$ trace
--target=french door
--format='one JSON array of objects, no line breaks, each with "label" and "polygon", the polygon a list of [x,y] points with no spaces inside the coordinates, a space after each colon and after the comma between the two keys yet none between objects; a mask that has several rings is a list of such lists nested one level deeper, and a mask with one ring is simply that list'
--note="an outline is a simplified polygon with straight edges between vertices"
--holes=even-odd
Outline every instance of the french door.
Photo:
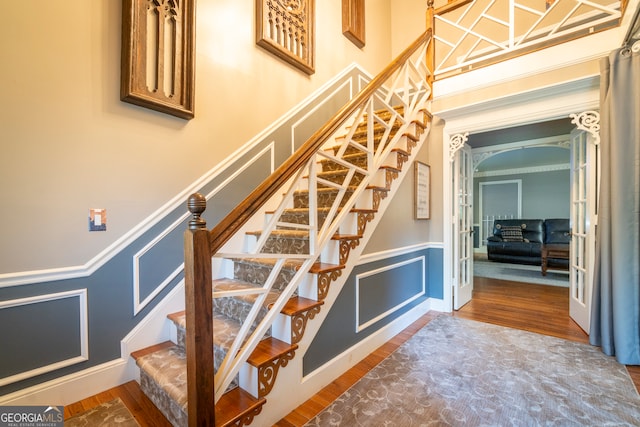
[{"label": "french door", "polygon": [[597,201],[598,149],[593,134],[576,128],[571,134],[571,208],[570,212],[571,232],[570,263],[570,301],[569,305],[570,317],[588,334],[590,330],[591,299],[592,295],[595,248],[595,229],[597,221],[596,208]]},{"label": "french door", "polygon": [[453,197],[452,215],[453,225],[452,229],[453,255],[453,307],[456,311],[471,300],[473,287],[473,166],[471,148],[465,143],[456,153],[452,163]]}]

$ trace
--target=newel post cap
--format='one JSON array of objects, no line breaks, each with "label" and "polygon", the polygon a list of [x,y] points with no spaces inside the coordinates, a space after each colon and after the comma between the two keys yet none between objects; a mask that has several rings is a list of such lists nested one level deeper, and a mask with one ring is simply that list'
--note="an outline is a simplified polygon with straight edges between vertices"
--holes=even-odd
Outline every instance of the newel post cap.
[{"label": "newel post cap", "polygon": [[206,222],[202,217],[201,219],[201,215],[206,209],[206,200],[205,196],[199,193],[195,193],[188,197],[187,207],[189,211],[192,215],[192,217],[188,224],[188,228],[192,230],[203,228],[206,228]]}]

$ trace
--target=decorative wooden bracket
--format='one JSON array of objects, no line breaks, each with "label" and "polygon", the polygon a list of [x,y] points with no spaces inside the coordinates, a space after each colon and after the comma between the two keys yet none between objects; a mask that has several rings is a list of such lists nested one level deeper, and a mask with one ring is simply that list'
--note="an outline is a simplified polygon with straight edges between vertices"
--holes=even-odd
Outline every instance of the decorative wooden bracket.
[{"label": "decorative wooden bracket", "polygon": [[263,48],[309,75],[315,73],[314,62],[314,41],[315,37],[314,28],[315,15],[314,6],[315,0],[256,0],[256,43]]},{"label": "decorative wooden bracket", "polygon": [[122,21],[121,100],[127,102],[189,120],[194,117],[195,65],[195,0],[123,0]]},{"label": "decorative wooden bracket", "polygon": [[365,46],[365,0],[342,0],[342,27],[343,35],[353,42],[357,47],[362,48]]}]

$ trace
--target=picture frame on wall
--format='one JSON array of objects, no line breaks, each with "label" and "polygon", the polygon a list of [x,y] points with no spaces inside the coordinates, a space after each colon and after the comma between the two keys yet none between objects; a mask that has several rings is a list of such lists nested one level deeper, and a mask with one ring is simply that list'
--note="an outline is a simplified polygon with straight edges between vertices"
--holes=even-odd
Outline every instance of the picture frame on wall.
[{"label": "picture frame on wall", "polygon": [[342,27],[343,35],[347,38],[359,48],[362,49],[365,45],[365,0],[342,0]]},{"label": "picture frame on wall", "polygon": [[188,120],[194,118],[195,92],[195,0],[185,0],[178,2],[152,4],[147,0],[122,0],[121,76],[120,99],[125,102]]},{"label": "picture frame on wall", "polygon": [[256,14],[256,44],[267,51],[305,73],[311,75],[315,73],[315,0],[256,0],[255,6]]},{"label": "picture frame on wall", "polygon": [[428,164],[418,161],[414,161],[414,219],[430,219],[430,167]]}]

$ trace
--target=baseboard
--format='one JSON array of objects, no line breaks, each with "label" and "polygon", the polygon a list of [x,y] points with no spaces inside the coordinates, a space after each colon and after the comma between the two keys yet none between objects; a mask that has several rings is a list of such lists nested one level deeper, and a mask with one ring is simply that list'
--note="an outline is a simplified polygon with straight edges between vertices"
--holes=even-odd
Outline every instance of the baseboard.
[{"label": "baseboard", "polygon": [[68,405],[137,378],[137,373],[134,360],[120,358],[91,368],[30,387],[0,397],[0,406],[15,405],[44,405],[51,406]]}]

